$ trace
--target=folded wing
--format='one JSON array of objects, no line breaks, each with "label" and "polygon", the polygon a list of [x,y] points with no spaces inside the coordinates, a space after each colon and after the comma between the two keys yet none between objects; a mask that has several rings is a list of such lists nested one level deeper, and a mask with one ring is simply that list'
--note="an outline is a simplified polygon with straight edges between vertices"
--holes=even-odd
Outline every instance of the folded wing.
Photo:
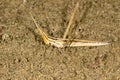
[{"label": "folded wing", "polygon": [[70,42],[72,43],[68,45],[67,43],[66,46],[74,47],[77,46],[99,46],[108,45],[110,43],[106,42],[102,42],[96,41],[83,40],[74,40]]}]

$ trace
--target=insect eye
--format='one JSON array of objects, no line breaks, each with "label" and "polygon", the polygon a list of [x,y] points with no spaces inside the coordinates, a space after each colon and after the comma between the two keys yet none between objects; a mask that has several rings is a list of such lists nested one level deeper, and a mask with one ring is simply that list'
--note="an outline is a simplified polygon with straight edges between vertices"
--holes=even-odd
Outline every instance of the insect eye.
[{"label": "insect eye", "polygon": [[51,45],[50,41],[48,44]]}]

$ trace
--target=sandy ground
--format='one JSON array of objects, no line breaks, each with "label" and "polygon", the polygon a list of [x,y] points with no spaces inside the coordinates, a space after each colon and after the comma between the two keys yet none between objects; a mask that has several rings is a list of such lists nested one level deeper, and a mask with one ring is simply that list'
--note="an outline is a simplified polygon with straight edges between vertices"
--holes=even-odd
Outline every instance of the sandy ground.
[{"label": "sandy ground", "polygon": [[36,28],[30,16],[30,12],[33,14],[39,25],[43,30],[46,34],[53,37],[62,38],[70,18],[72,12],[78,0],[0,0],[0,80],[120,80],[120,0],[80,0],[80,4],[72,25],[68,37],[69,39],[75,37],[73,38],[89,40],[107,41],[111,43],[110,45],[97,47],[80,47],[68,48],[60,49],[62,53],[60,53],[59,49],[55,47],[46,45],[43,41],[41,37],[38,33]]}]

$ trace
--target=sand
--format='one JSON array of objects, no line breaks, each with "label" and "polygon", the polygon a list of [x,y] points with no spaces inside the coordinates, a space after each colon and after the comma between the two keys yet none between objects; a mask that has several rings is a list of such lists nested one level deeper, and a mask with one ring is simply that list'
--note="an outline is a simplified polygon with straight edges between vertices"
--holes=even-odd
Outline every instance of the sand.
[{"label": "sand", "polygon": [[67,38],[71,39],[72,38],[87,40],[91,40],[104,41],[110,42],[111,44],[106,46],[92,47],[79,47],[67,48],[59,49],[53,46],[46,45],[43,41],[36,28],[31,18],[29,13],[31,12],[35,18],[37,22],[42,29],[47,35],[58,38],[62,38],[67,27],[72,12],[78,0],[0,0],[0,80],[120,80],[120,0],[80,0],[79,4],[79,8],[77,11],[69,32]]}]

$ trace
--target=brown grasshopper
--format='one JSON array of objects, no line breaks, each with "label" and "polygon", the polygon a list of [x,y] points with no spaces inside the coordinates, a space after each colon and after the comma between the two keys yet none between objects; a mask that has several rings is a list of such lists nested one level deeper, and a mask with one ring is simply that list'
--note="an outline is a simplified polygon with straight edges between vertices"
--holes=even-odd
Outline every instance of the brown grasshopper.
[{"label": "brown grasshopper", "polygon": [[92,41],[86,40],[72,39],[71,40],[69,39],[55,38],[47,36],[42,30],[43,29],[40,29],[36,21],[33,17],[31,13],[31,17],[35,24],[39,32],[42,37],[44,42],[45,42],[45,44],[51,45],[61,48],[69,46],[70,47],[84,46],[98,46],[107,45],[110,43],[104,42]]}]

